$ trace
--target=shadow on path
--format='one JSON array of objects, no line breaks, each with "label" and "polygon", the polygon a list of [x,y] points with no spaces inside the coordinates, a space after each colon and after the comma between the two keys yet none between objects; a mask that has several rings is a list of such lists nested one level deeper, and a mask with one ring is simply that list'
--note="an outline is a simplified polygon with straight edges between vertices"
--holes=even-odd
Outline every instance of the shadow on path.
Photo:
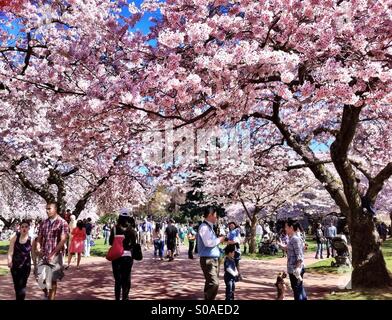
[{"label": "shadow on path", "polygon": [[[130,299],[139,300],[154,300],[159,299],[182,300],[203,300],[204,279],[197,256],[194,260],[189,260],[185,254],[171,262],[154,260],[151,253],[144,252],[145,258],[141,261],[134,261],[132,273]],[[100,257],[82,258],[82,264],[78,271],[74,264],[65,272],[65,276],[58,286],[57,300],[114,300],[114,282],[110,262]],[[276,289],[274,285],[277,273],[286,269],[286,259],[279,258],[272,260],[241,260],[241,269],[245,281],[237,282],[235,296],[236,300],[270,300],[276,298]],[[310,299],[321,299],[325,294],[335,290],[338,282],[338,275],[322,275],[305,273],[305,287]],[[11,275],[0,276],[0,300],[14,299],[14,293]],[[43,293],[38,287],[32,274],[28,281],[27,295],[26,300],[43,300]],[[225,285],[223,279],[223,270],[220,274],[220,285],[217,300],[225,300]],[[6,266],[6,255],[1,255],[0,260],[0,266]],[[287,293],[287,300],[292,299],[292,293],[290,289]],[[185,248],[181,251],[185,253]]]}]

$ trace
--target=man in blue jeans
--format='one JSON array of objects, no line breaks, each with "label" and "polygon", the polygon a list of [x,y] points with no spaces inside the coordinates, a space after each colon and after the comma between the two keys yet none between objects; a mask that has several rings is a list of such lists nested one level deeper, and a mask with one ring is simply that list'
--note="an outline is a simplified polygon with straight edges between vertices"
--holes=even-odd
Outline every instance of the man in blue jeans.
[{"label": "man in blue jeans", "polygon": [[335,251],[332,246],[332,239],[337,236],[337,230],[332,221],[331,221],[329,225],[326,229],[325,236],[327,240],[326,246],[327,248],[327,258],[331,257],[330,256],[330,254],[333,258],[335,255]]},{"label": "man in blue jeans", "polygon": [[289,220],[285,224],[285,229],[286,233],[289,237],[289,241],[287,245],[280,243],[280,246],[287,251],[287,267],[291,285],[294,295],[294,300],[307,300],[307,296],[305,290],[303,286],[303,276],[305,272],[304,263],[304,252],[303,254],[304,246],[303,241],[298,237],[296,233],[299,229],[299,223]]},{"label": "man in blue jeans", "polygon": [[85,246],[84,251],[84,256],[86,257],[90,257],[91,239],[91,234],[93,226],[91,222],[91,218],[87,218],[87,222],[85,226],[86,234]]},{"label": "man in blue jeans", "polygon": [[219,277],[218,275],[219,271],[218,267],[219,265],[218,260],[220,256],[219,244],[225,242],[225,236],[217,237],[217,236],[213,228],[217,221],[217,215],[216,210],[212,207],[205,209],[204,216],[204,220],[199,227],[197,236],[198,252],[200,259],[200,265],[205,278],[204,295],[205,300],[215,300],[219,286]]}]

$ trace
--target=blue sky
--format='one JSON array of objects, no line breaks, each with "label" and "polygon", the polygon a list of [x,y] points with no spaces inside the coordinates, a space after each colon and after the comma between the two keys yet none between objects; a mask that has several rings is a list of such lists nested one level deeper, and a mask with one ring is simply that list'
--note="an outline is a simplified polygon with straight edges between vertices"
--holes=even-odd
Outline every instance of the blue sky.
[{"label": "blue sky", "polygon": [[[143,34],[147,34],[150,30],[148,29],[154,24],[148,20],[152,17],[158,18],[162,15],[158,12],[156,12],[154,13],[145,14],[140,21],[136,24],[134,29],[133,30],[133,31],[138,30],[142,32]],[[136,0],[134,1],[128,1],[128,3],[134,3],[139,9],[141,5],[143,1],[144,0]],[[130,14],[127,8],[124,8],[122,12],[123,15],[128,17]]]},{"label": "blue sky", "polygon": [[[145,14],[142,18],[135,26],[136,27],[132,29],[132,31],[136,31],[136,30],[140,31],[144,34],[146,34],[150,31],[149,28],[154,24],[148,20],[152,17],[158,18],[162,15],[158,12],[154,12],[156,13],[151,13]],[[11,34],[17,34],[20,30],[20,26],[19,26],[15,23],[10,27],[6,27],[5,25],[1,25],[0,28],[5,30]],[[139,9],[141,5],[143,1],[144,0],[136,0],[134,1],[128,1],[128,3],[134,3]],[[127,7],[124,6],[122,13],[124,16],[128,17],[130,16],[130,12],[129,12]]]}]

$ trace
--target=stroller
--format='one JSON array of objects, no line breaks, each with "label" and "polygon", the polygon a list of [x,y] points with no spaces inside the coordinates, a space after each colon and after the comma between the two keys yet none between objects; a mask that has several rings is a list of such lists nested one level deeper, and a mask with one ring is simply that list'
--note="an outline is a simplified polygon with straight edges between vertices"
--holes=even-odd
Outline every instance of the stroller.
[{"label": "stroller", "polygon": [[335,257],[335,261],[332,261],[331,264],[332,267],[348,266],[349,268],[351,265],[351,257],[346,237],[343,235],[339,235],[335,237],[334,237],[331,242],[332,248],[336,251],[337,255]]},{"label": "stroller", "polygon": [[273,242],[275,241],[270,240],[267,238],[266,237],[262,243],[261,243],[258,252],[259,250],[259,254],[266,255],[275,255],[278,253],[279,249],[279,247]]}]

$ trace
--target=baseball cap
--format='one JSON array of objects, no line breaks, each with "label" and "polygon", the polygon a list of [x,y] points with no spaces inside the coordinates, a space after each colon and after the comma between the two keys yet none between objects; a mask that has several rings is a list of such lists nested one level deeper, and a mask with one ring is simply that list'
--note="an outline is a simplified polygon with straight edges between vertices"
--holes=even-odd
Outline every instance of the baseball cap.
[{"label": "baseball cap", "polygon": [[130,215],[130,210],[126,208],[121,208],[120,211],[120,216],[125,216],[129,217]]}]

